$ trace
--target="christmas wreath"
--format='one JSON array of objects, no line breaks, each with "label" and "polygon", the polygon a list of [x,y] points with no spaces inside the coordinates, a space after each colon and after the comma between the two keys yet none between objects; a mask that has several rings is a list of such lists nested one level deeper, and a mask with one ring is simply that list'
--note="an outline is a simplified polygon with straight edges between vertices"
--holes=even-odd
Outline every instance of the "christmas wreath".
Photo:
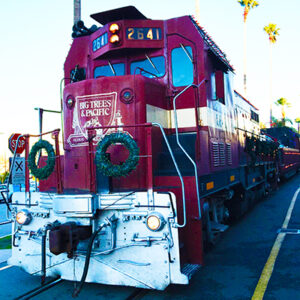
[{"label": "christmas wreath", "polygon": [[[118,132],[119,133],[114,133],[107,135],[98,143],[96,151],[95,160],[96,165],[97,169],[105,175],[114,177],[127,176],[131,171],[135,169],[138,163],[139,159],[139,149],[136,143],[129,134]],[[106,153],[108,146],[119,143],[126,147],[129,152],[129,155],[127,159],[123,164],[119,165],[112,164]]]},{"label": "christmas wreath", "polygon": [[[38,142],[34,144],[29,154],[28,159],[28,164],[32,174],[37,178],[41,180],[47,179],[50,176],[54,169],[55,165],[55,153],[53,147],[48,141],[44,140],[39,140]],[[48,157],[46,162],[46,166],[39,168],[38,167],[36,163],[36,157],[37,153],[42,149],[45,149],[47,153]]]}]

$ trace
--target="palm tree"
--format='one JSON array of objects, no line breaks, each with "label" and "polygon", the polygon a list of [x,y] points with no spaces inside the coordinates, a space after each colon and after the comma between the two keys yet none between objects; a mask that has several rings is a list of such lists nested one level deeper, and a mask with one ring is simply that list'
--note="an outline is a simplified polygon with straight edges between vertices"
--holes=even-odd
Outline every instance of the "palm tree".
[{"label": "palm tree", "polygon": [[266,33],[267,33],[269,38],[270,52],[270,126],[272,127],[272,86],[272,45],[277,41],[277,37],[279,34],[279,32],[280,28],[277,28],[277,25],[272,23],[268,23],[270,24],[268,25],[263,28]]},{"label": "palm tree", "polygon": [[6,171],[0,174],[0,182],[3,184],[5,180],[9,174],[9,173],[10,172]]},{"label": "palm tree", "polygon": [[285,118],[286,116],[284,108],[286,107],[290,107],[291,105],[286,98],[281,98],[275,101],[275,103],[276,105],[281,106],[282,122],[285,124],[284,120],[287,118]]},{"label": "palm tree", "polygon": [[295,119],[295,121],[298,125],[298,133],[300,134],[299,128],[300,126],[299,127],[300,123],[300,117],[299,117]]},{"label": "palm tree", "polygon": [[294,124],[293,123],[290,119],[286,118],[282,119],[277,119],[273,116],[272,115],[272,120],[271,127],[282,127],[286,126],[286,123],[289,122],[290,124]]},{"label": "palm tree", "polygon": [[243,13],[244,31],[244,60],[243,58],[244,64],[244,96],[248,95],[247,94],[247,78],[246,74],[247,70],[247,62],[246,58],[247,54],[247,47],[246,38],[247,32],[246,23],[249,12],[252,9],[259,5],[258,1],[250,0],[238,0],[238,3],[243,7],[244,7]]},{"label": "palm tree", "polygon": [[271,44],[275,43],[277,41],[277,37],[279,34],[279,32],[280,28],[277,28],[277,25],[272,23],[268,23],[270,24],[264,27],[264,31],[268,34],[270,43]]}]

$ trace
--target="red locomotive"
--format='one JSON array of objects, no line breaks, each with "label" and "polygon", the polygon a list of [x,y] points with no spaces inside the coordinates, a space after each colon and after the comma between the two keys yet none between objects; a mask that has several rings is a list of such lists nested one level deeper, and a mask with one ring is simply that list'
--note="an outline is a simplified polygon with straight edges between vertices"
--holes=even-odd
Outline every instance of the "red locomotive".
[{"label": "red locomotive", "polygon": [[[228,219],[240,216],[271,187],[276,185],[279,173],[286,165],[286,159],[279,159],[281,149],[272,139],[259,133],[258,110],[233,89],[233,69],[225,55],[206,32],[190,15],[168,20],[152,20],[147,18],[134,7],[130,6],[91,15],[93,19],[104,26],[86,28],[81,20],[73,28],[73,42],[64,65],[65,85],[62,102],[63,124],[63,155],[59,154],[58,131],[54,131],[56,150],[44,139],[35,144],[29,153],[29,135],[25,135],[27,148],[26,157],[28,162],[26,192],[17,192],[13,194],[12,205],[15,216],[13,255],[9,263],[21,266],[30,273],[45,276],[58,275],[67,280],[81,279],[77,294],[85,281],[159,289],[163,289],[171,283],[187,284],[189,276],[203,263],[203,244],[214,243],[220,233],[228,227]],[[299,167],[299,138],[295,137],[295,149],[289,151],[293,159],[287,162],[295,172]],[[29,193],[29,169],[40,181],[39,191]],[[36,156],[42,148],[48,152],[37,167]]]}]

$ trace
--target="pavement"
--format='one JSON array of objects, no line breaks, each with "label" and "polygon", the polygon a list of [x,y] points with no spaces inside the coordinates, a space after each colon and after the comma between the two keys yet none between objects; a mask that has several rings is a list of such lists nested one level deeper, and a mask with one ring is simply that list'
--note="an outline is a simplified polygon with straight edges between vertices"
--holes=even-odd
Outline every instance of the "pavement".
[{"label": "pavement", "polygon": [[[260,202],[240,220],[236,222],[226,231],[214,248],[205,255],[205,264],[193,277],[188,286],[171,285],[164,291],[149,291],[140,298],[147,299],[163,299],[182,300],[186,299],[205,300],[240,300],[251,299],[278,233],[286,217],[293,196],[300,185],[300,173],[280,186],[279,190]],[[266,292],[263,299],[268,300],[300,299],[300,234],[287,234],[279,252]],[[31,276],[15,266],[6,268],[6,262],[0,263],[0,299],[13,299],[27,291],[39,285],[40,281],[39,276]],[[130,296],[137,289],[127,287],[103,285],[97,284],[86,284],[78,299],[134,299]],[[34,298],[43,300],[52,299],[66,300],[70,299],[74,286],[72,282],[64,281],[60,284]],[[288,229],[300,229],[300,193],[288,224]],[[0,259],[9,256],[9,250],[0,253]]]},{"label": "pavement", "polygon": [[[205,255],[205,264],[193,277],[188,286],[171,285],[164,292],[156,291],[147,294],[143,299],[182,299],[229,300],[240,300],[251,299],[276,238],[279,230],[281,228],[294,194],[300,185],[300,173],[290,180],[281,184],[278,190],[260,202],[250,211],[227,230],[213,249]],[[263,299],[268,300],[300,299],[300,234],[291,234],[286,237],[279,252],[266,292]],[[288,228],[300,229],[300,194],[298,196]]]}]

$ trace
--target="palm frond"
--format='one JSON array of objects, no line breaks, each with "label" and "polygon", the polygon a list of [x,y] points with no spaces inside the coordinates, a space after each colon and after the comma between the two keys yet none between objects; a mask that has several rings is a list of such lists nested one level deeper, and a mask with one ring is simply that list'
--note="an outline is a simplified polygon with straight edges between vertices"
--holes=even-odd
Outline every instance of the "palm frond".
[{"label": "palm frond", "polygon": [[277,41],[277,37],[279,34],[279,32],[280,28],[277,28],[277,24],[272,23],[268,23],[270,24],[266,26],[262,29],[268,34],[269,38],[269,40],[271,43],[275,43]]}]

